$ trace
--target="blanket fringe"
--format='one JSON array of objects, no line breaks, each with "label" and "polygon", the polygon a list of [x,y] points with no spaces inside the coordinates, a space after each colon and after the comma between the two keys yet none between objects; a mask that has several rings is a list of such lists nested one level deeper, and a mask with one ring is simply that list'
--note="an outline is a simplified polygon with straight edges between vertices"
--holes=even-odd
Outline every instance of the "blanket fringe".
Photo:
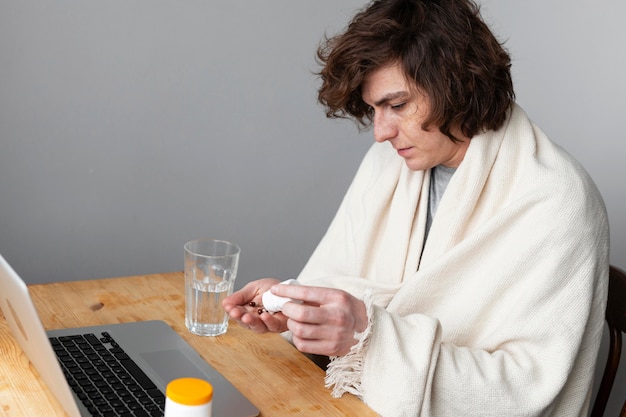
[{"label": "blanket fringe", "polygon": [[363,399],[363,393],[361,381],[361,377],[363,368],[363,357],[368,344],[372,325],[372,311],[373,307],[372,294],[370,290],[365,290],[363,301],[366,305],[368,320],[368,324],[365,330],[360,333],[355,332],[355,337],[358,341],[350,350],[346,355],[329,357],[331,361],[327,368],[325,379],[325,384],[326,388],[332,388],[331,397],[338,398],[347,392]]}]

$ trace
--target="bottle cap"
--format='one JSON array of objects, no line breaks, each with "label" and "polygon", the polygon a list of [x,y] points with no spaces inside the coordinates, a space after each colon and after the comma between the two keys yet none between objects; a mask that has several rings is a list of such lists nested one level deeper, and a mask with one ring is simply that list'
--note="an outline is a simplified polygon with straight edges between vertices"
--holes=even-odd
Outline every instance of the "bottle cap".
[{"label": "bottle cap", "polygon": [[170,381],[166,388],[166,396],[174,402],[185,405],[200,405],[208,403],[212,400],[213,392],[213,388],[211,384],[201,379],[195,378],[180,378]]}]

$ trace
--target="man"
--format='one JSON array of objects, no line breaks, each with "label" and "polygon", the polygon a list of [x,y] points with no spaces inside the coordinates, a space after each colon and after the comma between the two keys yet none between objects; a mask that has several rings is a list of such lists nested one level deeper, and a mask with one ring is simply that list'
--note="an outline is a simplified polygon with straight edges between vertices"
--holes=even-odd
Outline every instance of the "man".
[{"label": "man", "polygon": [[[231,317],[256,332],[289,332],[294,345],[303,352],[331,356],[325,379],[336,397],[350,391],[384,416],[584,416],[588,408],[597,353],[602,333],[608,274],[608,227],[605,209],[598,191],[582,167],[541,132],[514,102],[509,56],[479,16],[478,7],[469,0],[389,0],[372,2],[354,18],[344,33],[325,41],[317,53],[322,65],[319,99],[330,117],[352,117],[365,127],[373,124],[375,143],[365,157],[329,229],[298,279],[302,286],[275,285],[280,281],[269,278],[252,282],[223,302]],[[266,291],[303,302],[285,304],[281,313],[271,314],[262,309],[262,294]]]}]

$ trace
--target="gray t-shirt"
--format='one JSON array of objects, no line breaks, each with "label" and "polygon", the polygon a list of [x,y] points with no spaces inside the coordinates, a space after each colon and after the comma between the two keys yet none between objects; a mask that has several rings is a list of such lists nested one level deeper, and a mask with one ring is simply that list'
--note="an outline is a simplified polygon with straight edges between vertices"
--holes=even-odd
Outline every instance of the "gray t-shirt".
[{"label": "gray t-shirt", "polygon": [[431,175],[429,191],[429,202],[427,215],[426,232],[425,237],[427,237],[440,201],[444,193],[451,178],[457,169],[439,165],[431,168]]}]

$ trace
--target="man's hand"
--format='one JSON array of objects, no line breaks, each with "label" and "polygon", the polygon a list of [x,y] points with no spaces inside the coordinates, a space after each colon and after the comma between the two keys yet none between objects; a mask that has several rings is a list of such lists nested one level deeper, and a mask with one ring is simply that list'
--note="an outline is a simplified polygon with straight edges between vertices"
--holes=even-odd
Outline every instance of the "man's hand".
[{"label": "man's hand", "polygon": [[338,356],[346,354],[357,341],[354,337],[355,332],[361,332],[366,329],[368,322],[366,307],[363,302],[344,291],[330,288],[306,286],[275,285],[270,288],[273,294],[298,300],[302,300],[303,304],[288,302],[283,306],[282,315],[287,318],[286,325],[293,335],[293,343],[301,352],[331,356]]},{"label": "man's hand", "polygon": [[240,290],[232,294],[222,301],[222,305],[231,318],[244,327],[248,328],[256,333],[277,332],[282,332],[287,330],[287,318],[280,314],[272,314],[262,311],[262,294],[280,281],[273,278],[265,278],[247,284]]}]

